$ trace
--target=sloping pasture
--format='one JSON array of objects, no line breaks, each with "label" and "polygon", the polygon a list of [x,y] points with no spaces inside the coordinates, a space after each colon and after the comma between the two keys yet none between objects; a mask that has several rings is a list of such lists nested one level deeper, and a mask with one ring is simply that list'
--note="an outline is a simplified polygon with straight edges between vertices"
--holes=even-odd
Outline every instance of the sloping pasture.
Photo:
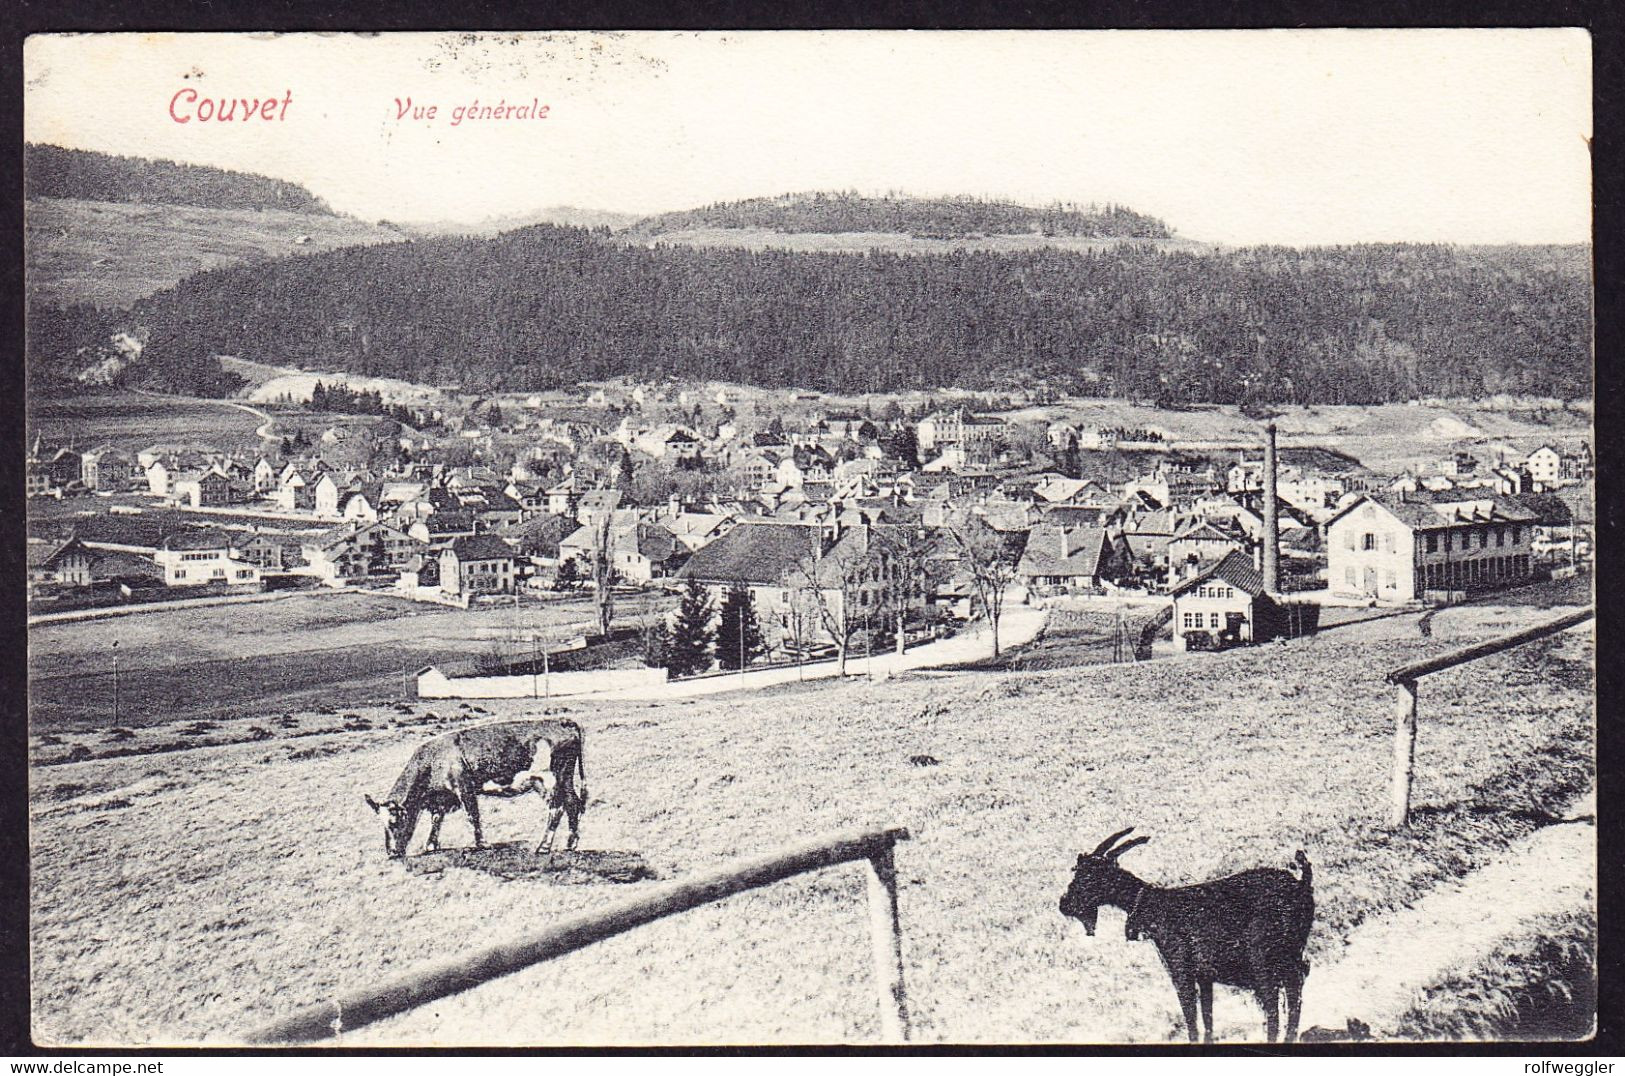
[{"label": "sloping pasture", "polygon": [[[1314,860],[1318,911],[1308,959],[1333,963],[1353,925],[1491,859],[1594,781],[1592,648],[1585,628],[1435,676],[1423,685],[1414,830],[1400,837],[1381,830],[1392,728],[1384,668],[1550,615],[1531,609],[1477,607],[1437,614],[1425,639],[1410,616],[1370,622],[1292,644],[1134,665],[823,686],[666,704],[571,706],[588,735],[585,849],[638,854],[664,880],[826,830],[898,822],[916,835],[897,849],[904,955],[917,1038],[928,1041],[1167,1041],[1179,1026],[1173,995],[1151,946],[1126,943],[1110,910],[1093,939],[1056,910],[1075,855],[1131,823],[1154,838],[1124,865],[1159,884],[1188,883],[1249,865],[1287,865],[1299,847]],[[385,791],[425,728],[393,727],[39,768],[32,784],[34,1035],[43,1043],[228,1041],[292,1009],[626,896],[626,885],[561,885],[455,867],[420,875],[384,858],[379,826],[360,796]],[[349,1036],[356,1043],[728,1043],[874,1041],[878,1031],[859,867],[791,880],[659,923]],[[535,836],[540,806],[530,797],[489,806],[486,833],[495,842]],[[1260,1028],[1250,1002],[1221,989],[1218,1014]],[[446,824],[448,844],[470,838],[457,815]],[[499,717],[536,709],[518,702],[492,705]]]}]

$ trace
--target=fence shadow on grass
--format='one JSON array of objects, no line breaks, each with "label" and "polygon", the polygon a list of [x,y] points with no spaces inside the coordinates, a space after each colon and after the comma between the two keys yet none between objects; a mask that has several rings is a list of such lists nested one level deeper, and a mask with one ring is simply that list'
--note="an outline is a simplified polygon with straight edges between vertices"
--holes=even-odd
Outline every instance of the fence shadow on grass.
[{"label": "fence shadow on grass", "polygon": [[1455,816],[1467,816],[1475,818],[1491,818],[1527,824],[1536,830],[1557,825],[1596,822],[1593,814],[1562,816],[1538,808],[1516,807],[1484,803],[1458,803],[1442,805],[1420,805],[1412,808],[1411,815],[1414,820],[1425,820]]},{"label": "fence shadow on grass", "polygon": [[558,850],[537,855],[534,841],[509,841],[480,848],[448,848],[409,857],[404,862],[408,872],[422,876],[432,876],[454,868],[478,871],[507,880],[524,878],[557,885],[624,884],[657,879],[658,875],[639,853],[607,850]]}]

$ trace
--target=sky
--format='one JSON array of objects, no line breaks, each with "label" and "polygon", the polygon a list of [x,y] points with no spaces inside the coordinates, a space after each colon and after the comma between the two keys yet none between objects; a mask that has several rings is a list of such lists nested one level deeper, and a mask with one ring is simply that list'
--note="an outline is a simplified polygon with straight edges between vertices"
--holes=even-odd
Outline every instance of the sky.
[{"label": "sky", "polygon": [[[1591,234],[1591,52],[1582,29],[1177,31],[274,35],[136,34],[33,36],[25,46],[25,137],[30,141],[255,172],[301,183],[339,210],[368,220],[470,222],[558,206],[650,213],[794,191],[829,190],[999,197],[1024,202],[1116,203],[1165,219],[1182,237],[1218,243],[1300,245],[1370,241],[1587,242]],[[276,98],[271,119],[206,123],[184,90],[205,99]],[[453,119],[457,107],[546,104],[546,118]],[[432,121],[412,112],[435,105]]]}]

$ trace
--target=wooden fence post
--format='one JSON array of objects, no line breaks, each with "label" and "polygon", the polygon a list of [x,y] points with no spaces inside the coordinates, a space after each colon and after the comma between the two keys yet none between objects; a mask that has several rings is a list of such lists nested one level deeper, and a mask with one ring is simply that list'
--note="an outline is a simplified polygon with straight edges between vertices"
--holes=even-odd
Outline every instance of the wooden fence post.
[{"label": "wooden fence post", "polygon": [[1408,827],[1417,727],[1417,681],[1413,679],[1399,680],[1396,685],[1392,785],[1388,823],[1391,829],[1402,829]]},{"label": "wooden fence post", "polygon": [[901,947],[901,931],[899,919],[893,844],[889,840],[885,847],[868,858],[867,881],[871,935],[878,996],[882,1041],[890,1043],[905,1043],[910,1035]]}]

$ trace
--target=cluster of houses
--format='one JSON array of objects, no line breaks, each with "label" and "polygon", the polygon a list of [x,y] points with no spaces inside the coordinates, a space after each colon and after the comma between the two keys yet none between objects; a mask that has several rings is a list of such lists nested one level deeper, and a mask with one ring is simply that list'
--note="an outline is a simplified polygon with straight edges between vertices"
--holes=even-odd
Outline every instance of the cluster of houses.
[{"label": "cluster of houses", "polygon": [[[448,418],[449,441],[476,456],[499,433],[522,436],[523,452],[453,465],[430,438],[403,436],[399,457],[384,469],[333,467],[322,454],[249,457],[198,444],[163,444],[131,454],[107,445],[85,452],[33,443],[27,460],[29,494],[135,493],[191,522],[143,529],[124,507],[29,544],[30,585],[36,595],[81,587],[251,589],[304,578],[323,585],[387,587],[411,597],[460,603],[593,579],[601,556],[617,585],[650,586],[697,580],[720,602],[735,587],[750,590],[770,647],[801,647],[829,630],[829,616],[910,619],[970,611],[969,569],[945,534],[955,522],[975,517],[1009,540],[1015,582],[1029,598],[1133,592],[1171,596],[1176,632],[1242,642],[1261,637],[1278,602],[1262,585],[1265,526],[1263,461],[1244,454],[1230,462],[1169,452],[1162,430],[1051,425],[1025,438],[1002,419],[948,406],[906,423],[830,408],[787,430],[780,420],[750,430],[730,409],[712,426],[699,421],[706,397],[690,412],[598,411],[573,405],[539,416],[515,407],[500,432]],[[1566,533],[1572,557],[1576,522],[1557,492],[1591,477],[1590,452],[1584,444],[1567,451],[1544,446],[1514,464],[1455,453],[1433,474],[1381,478],[1354,466],[1282,465],[1275,475],[1280,591],[1319,590],[1354,598],[1402,603],[1527,580]],[[588,457],[664,467],[727,476],[706,489],[637,505],[614,465],[587,466]],[[1076,452],[1115,448],[1120,460],[1150,461],[1129,477],[1079,474]],[[924,546],[923,560],[900,587],[897,549]]]}]

